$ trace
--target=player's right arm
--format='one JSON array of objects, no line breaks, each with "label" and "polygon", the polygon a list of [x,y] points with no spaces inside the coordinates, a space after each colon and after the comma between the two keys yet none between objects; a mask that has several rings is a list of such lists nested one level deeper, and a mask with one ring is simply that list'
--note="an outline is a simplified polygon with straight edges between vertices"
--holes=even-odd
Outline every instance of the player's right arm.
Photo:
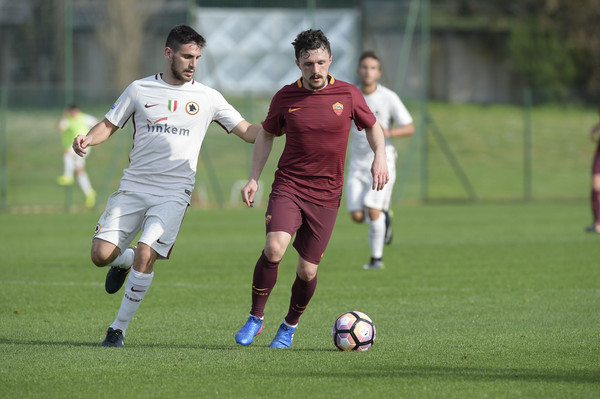
[{"label": "player's right arm", "polygon": [[254,144],[252,167],[248,183],[242,188],[241,192],[243,201],[248,207],[252,207],[254,202],[254,197],[258,189],[258,181],[264,167],[272,149],[273,142],[275,135],[266,131],[261,127],[256,137]]},{"label": "player's right arm", "polygon": [[109,138],[119,127],[113,124],[105,118],[101,122],[97,123],[88,133],[87,135],[78,135],[74,140],[73,145],[73,149],[78,156],[84,156],[87,152],[84,150],[89,146],[93,146],[101,144]]}]

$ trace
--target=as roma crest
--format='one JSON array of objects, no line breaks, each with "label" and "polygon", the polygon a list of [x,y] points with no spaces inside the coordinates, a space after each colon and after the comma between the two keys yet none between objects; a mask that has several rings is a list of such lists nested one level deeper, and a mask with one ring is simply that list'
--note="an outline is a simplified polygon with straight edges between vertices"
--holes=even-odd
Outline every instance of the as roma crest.
[{"label": "as roma crest", "polygon": [[341,103],[337,102],[336,103],[332,105],[333,110],[336,115],[340,116],[343,112],[343,106]]}]

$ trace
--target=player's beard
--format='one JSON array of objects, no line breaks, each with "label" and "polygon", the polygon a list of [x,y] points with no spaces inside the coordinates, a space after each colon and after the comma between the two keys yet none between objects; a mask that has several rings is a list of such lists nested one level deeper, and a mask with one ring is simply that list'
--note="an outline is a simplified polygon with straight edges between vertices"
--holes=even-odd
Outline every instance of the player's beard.
[{"label": "player's beard", "polygon": [[[308,79],[308,83],[310,90],[317,91],[322,89],[326,86],[327,82],[328,81],[321,76],[323,75],[317,74],[313,75],[312,75],[310,79]],[[319,78],[323,79],[322,84],[320,86],[316,86],[311,83],[312,82],[311,78],[312,79],[316,77],[320,77]]]},{"label": "player's beard", "polygon": [[[193,75],[189,77],[186,76],[181,72],[177,69],[175,65],[172,65],[171,68],[171,72],[174,78],[179,81],[184,82],[189,82],[193,79]],[[193,69],[192,72],[193,73]]]}]

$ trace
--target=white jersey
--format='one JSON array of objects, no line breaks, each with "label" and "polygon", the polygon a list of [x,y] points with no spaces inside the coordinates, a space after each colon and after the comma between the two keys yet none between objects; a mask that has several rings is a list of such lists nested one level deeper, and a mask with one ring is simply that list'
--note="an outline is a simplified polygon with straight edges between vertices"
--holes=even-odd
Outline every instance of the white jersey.
[{"label": "white jersey", "polygon": [[[382,85],[378,84],[376,89],[373,93],[366,95],[363,94],[367,104],[375,116],[380,125],[386,129],[390,129],[395,125],[401,126],[409,124],[413,122],[412,117],[396,93]],[[349,165],[349,169],[363,169],[370,170],[374,157],[374,155],[366,137],[365,131],[358,131],[353,123],[351,130],[350,156]],[[392,156],[395,162],[396,152],[390,140],[386,136],[385,141],[388,158]]]},{"label": "white jersey", "polygon": [[207,130],[211,122],[218,122],[228,133],[243,120],[242,116],[229,104],[219,92],[198,82],[193,80],[182,85],[171,85],[162,80],[161,73],[132,82],[114,104],[105,117],[116,126],[123,127],[133,115],[133,147],[130,153],[130,163],[120,182],[120,190],[138,192],[156,195],[171,195],[179,197],[189,202],[194,186],[198,158],[201,146]]}]

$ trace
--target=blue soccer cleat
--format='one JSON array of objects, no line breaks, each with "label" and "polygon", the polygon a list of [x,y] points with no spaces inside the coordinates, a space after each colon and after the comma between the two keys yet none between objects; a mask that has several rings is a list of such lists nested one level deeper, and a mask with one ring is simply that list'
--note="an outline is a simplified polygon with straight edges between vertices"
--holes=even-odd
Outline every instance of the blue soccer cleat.
[{"label": "blue soccer cleat", "polygon": [[236,334],[235,337],[237,343],[243,345],[249,345],[253,343],[254,337],[261,333],[263,325],[263,321],[257,317],[250,315],[247,322],[244,325]]},{"label": "blue soccer cleat", "polygon": [[269,346],[272,348],[287,348],[291,347],[292,342],[294,334],[296,327],[292,327],[282,323],[279,328],[273,340]]}]

